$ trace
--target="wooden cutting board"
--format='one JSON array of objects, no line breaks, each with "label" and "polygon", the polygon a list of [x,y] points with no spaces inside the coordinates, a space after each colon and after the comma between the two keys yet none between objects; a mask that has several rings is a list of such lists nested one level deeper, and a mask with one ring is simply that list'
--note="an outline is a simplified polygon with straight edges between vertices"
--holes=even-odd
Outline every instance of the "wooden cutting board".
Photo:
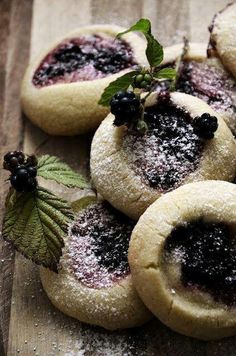
[{"label": "wooden cutting board", "polygon": [[[1,157],[8,150],[22,147],[28,153],[34,152],[55,154],[63,158],[75,168],[86,174],[88,163],[90,137],[61,138],[49,137],[31,124],[21,114],[19,100],[20,84],[24,70],[29,60],[55,39],[77,27],[93,23],[114,23],[127,27],[141,17],[148,17],[152,22],[154,33],[164,46],[179,42],[185,34],[190,40],[207,42],[208,36],[207,27],[210,23],[214,13],[227,4],[228,0],[87,0],[0,0],[0,129]],[[51,305],[42,289],[39,279],[37,267],[16,253],[5,243],[1,241],[0,248],[0,355],[40,355],[44,356],[59,355],[71,356],[76,355],[174,355],[218,355],[227,356],[236,355],[236,338],[230,338],[217,342],[202,342],[185,337],[173,332],[155,319],[140,329],[110,333],[98,328],[91,328],[63,315]],[[4,180],[8,176],[1,170],[0,202],[1,206],[0,214],[3,214],[4,200],[8,187]]]}]

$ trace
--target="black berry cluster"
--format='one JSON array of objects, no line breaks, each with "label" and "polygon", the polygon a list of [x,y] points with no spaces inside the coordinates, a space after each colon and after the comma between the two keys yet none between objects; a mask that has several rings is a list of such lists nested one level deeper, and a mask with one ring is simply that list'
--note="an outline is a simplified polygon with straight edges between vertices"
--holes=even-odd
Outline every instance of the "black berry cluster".
[{"label": "black berry cluster", "polygon": [[117,126],[125,125],[129,127],[134,125],[132,124],[137,123],[140,116],[141,109],[141,105],[140,98],[132,91],[126,90],[128,91],[120,91],[115,94],[112,99],[110,103],[111,109],[111,113],[115,116],[114,125]]},{"label": "black berry cluster", "polygon": [[200,137],[204,139],[212,139],[214,136],[214,134],[218,127],[218,122],[216,117],[211,115],[207,113],[205,113],[198,117],[195,117],[193,123],[194,128],[194,132]]},{"label": "black berry cluster", "polygon": [[30,192],[35,190],[37,186],[37,182],[36,178],[37,174],[37,160],[34,155],[26,157],[21,151],[13,151],[7,153],[4,158],[3,168],[11,172],[10,179],[11,184],[16,191],[21,192]]}]

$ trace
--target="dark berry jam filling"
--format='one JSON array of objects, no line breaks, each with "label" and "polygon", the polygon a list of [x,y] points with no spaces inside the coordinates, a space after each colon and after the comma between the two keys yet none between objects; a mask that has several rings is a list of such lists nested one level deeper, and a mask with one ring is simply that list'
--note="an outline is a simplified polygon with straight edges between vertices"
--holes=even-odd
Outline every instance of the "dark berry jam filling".
[{"label": "dark berry jam filling", "polygon": [[208,223],[198,220],[198,221],[175,228],[167,239],[165,247],[165,258],[174,258],[174,262],[181,263],[181,279],[184,286],[191,288],[197,288],[209,293],[217,302],[221,302],[229,306],[236,304],[236,252],[235,237],[228,225],[221,223]]},{"label": "dark berry jam filling", "polygon": [[144,116],[149,130],[142,136],[138,136],[137,134],[127,131],[123,140],[123,147],[127,154],[127,159],[129,163],[138,175],[140,175],[145,183],[161,192],[165,192],[173,189],[180,185],[183,179],[196,169],[199,163],[203,146],[203,142],[194,132],[192,124],[192,120],[189,114],[171,104],[167,105],[161,103],[146,109]]},{"label": "dark berry jam filling", "polygon": [[[199,62],[193,60],[189,61],[185,60],[180,67],[180,74],[176,86],[176,90],[187,94],[195,96],[203,100],[215,110],[218,112],[228,112],[232,115],[235,115],[236,111],[235,102],[235,97],[236,85],[235,81],[230,74],[227,73],[224,69],[218,68],[205,62]],[[164,81],[159,83],[156,89],[159,92],[169,89],[169,82]],[[174,67],[176,63],[169,63],[167,67]]]},{"label": "dark berry jam filling", "polygon": [[91,288],[101,288],[110,286],[115,282],[125,277],[129,273],[128,256],[127,258],[130,236],[135,223],[113,208],[107,203],[100,203],[89,207],[82,212],[72,227],[69,239],[68,251],[70,262],[70,268],[81,283]]},{"label": "dark berry jam filling", "polygon": [[215,111],[225,111],[232,110],[232,112],[236,112],[232,94],[232,93],[236,88],[235,82],[232,78],[226,71],[218,69],[213,66],[208,65],[206,62],[189,61],[185,61],[182,65],[181,74],[177,83],[177,90],[197,97],[203,100],[212,107]]},{"label": "dark berry jam filling", "polygon": [[36,71],[33,77],[33,84],[38,87],[42,87],[58,83],[68,83],[80,81],[84,81],[98,79],[113,74],[130,67],[136,64],[133,58],[133,53],[131,48],[128,43],[123,40],[110,38],[105,38],[98,35],[90,35],[69,40],[61,43],[50,53],[45,57]]}]

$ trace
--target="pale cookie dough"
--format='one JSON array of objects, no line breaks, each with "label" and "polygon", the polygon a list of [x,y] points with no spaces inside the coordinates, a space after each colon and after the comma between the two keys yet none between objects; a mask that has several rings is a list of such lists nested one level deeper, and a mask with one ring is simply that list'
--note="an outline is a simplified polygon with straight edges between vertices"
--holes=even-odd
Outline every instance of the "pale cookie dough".
[{"label": "pale cookie dough", "polygon": [[[198,97],[207,103],[224,118],[226,122],[234,134],[236,136],[236,82],[234,78],[222,64],[219,58],[214,55],[214,50],[212,56],[207,57],[207,50],[206,45],[199,43],[189,43],[188,51],[184,57],[183,63],[181,66],[180,76],[177,82],[177,90]],[[177,44],[164,49],[164,59],[161,66],[169,66],[174,64],[181,53],[183,49],[183,44]]]},{"label": "pale cookie dough", "polygon": [[[173,260],[166,256],[166,242],[176,228],[199,220],[207,224],[226,224],[231,231],[232,238],[236,239],[236,185],[227,182],[217,181],[206,181],[188,184],[162,197],[150,206],[142,216],[133,231],[130,243],[129,254],[129,261],[134,284],[140,296],[149,309],[165,324],[174,330],[185,335],[205,340],[218,339],[236,334],[236,295],[231,295],[232,304],[228,305],[223,301],[200,287],[195,284],[184,286],[181,276],[183,272],[180,263],[184,251],[176,248]],[[216,296],[221,285],[215,284],[215,290]],[[221,298],[225,299],[230,290],[226,288],[225,293]],[[214,267],[220,268],[221,258]],[[185,235],[178,236],[183,241]],[[201,246],[196,245],[196,249],[200,250]],[[232,274],[235,267],[230,267]]]},{"label": "pale cookie dough", "polygon": [[[102,78],[96,78],[93,80],[75,81],[66,83],[60,82],[40,87],[33,84],[33,79],[36,71],[44,59],[60,44],[68,40],[79,38],[83,36],[96,34],[108,39],[114,38],[117,34],[125,29],[114,25],[92,25],[87,27],[81,28],[67,35],[51,45],[51,46],[37,57],[29,66],[24,77],[21,90],[21,100],[23,110],[28,118],[36,125],[46,132],[53,135],[73,135],[86,133],[96,128],[108,113],[108,108],[97,104],[104,90],[109,84],[120,76],[129,71],[131,67],[110,75],[109,74]],[[130,47],[133,53],[133,58],[136,63],[141,64],[146,64],[145,51],[145,41],[135,33],[130,33],[121,37]]]},{"label": "pale cookie dough", "polygon": [[84,197],[77,206],[78,216],[70,228],[70,232],[65,244],[60,262],[58,274],[44,268],[40,270],[42,285],[53,305],[66,314],[83,322],[104,327],[111,330],[134,327],[141,325],[150,319],[151,315],[142,302],[133,286],[127,258],[129,238],[134,224],[130,219],[113,210],[108,204],[96,202],[94,198],[88,198]]},{"label": "pale cookie dough", "polygon": [[[99,127],[94,136],[91,148],[91,174],[93,182],[98,192],[115,207],[127,215],[134,219],[138,219],[148,206],[161,196],[163,192],[153,188],[145,181],[141,175],[136,173],[139,163],[132,165],[131,163],[139,160],[139,155],[145,150],[140,146],[140,151],[135,154],[132,146],[129,150],[123,148],[124,139],[127,131],[124,126],[116,128],[113,124],[114,116],[110,113]],[[218,115],[203,101],[195,97],[181,93],[176,92],[171,94],[171,102],[176,106],[185,110],[190,114],[191,118],[207,113],[217,116],[219,126],[213,139],[205,141],[196,169],[191,172],[187,171],[185,177],[178,183],[180,185],[194,181],[198,181],[210,179],[231,181],[234,179],[236,167],[236,145],[232,134],[222,118]],[[151,106],[157,102],[157,96],[154,92],[149,98],[147,106]]]},{"label": "pale cookie dough", "polygon": [[236,79],[236,40],[235,36],[236,28],[236,3],[232,1],[232,3],[226,6],[226,7],[214,16],[210,31],[211,32],[210,41],[211,45],[216,48],[219,56],[225,66],[234,76]]}]

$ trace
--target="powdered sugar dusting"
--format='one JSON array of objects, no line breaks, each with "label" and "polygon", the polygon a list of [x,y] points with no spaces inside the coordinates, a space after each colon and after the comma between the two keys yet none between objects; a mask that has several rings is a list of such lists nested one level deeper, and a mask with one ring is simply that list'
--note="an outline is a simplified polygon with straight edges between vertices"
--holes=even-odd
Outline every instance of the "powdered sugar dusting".
[{"label": "powdered sugar dusting", "polygon": [[124,216],[105,203],[100,203],[89,207],[80,215],[77,220],[71,228],[70,233],[67,252],[70,262],[70,267],[77,279],[85,285],[91,288],[102,288],[111,286],[115,282],[125,277],[129,272],[129,268],[127,256],[129,241],[134,224],[134,222]]},{"label": "powdered sugar dusting", "polygon": [[132,167],[142,178],[146,184],[162,192],[171,190],[180,185],[182,180],[188,175],[195,170],[199,162],[203,146],[202,141],[194,132],[190,116],[185,112],[173,106],[168,106],[163,104],[159,104],[150,108],[146,109],[145,119],[148,124],[148,132],[142,136],[138,136],[132,133],[127,132],[123,141],[123,147],[127,155],[128,162]]},{"label": "powdered sugar dusting", "polygon": [[178,82],[177,86],[177,90],[196,96],[208,103],[213,109],[220,112],[229,110],[231,114],[235,113],[235,106],[233,98],[233,93],[236,89],[236,85],[235,82],[229,74],[224,70],[208,64],[204,61],[205,62],[198,62],[193,60],[191,61],[185,61],[182,67],[181,75]]}]

